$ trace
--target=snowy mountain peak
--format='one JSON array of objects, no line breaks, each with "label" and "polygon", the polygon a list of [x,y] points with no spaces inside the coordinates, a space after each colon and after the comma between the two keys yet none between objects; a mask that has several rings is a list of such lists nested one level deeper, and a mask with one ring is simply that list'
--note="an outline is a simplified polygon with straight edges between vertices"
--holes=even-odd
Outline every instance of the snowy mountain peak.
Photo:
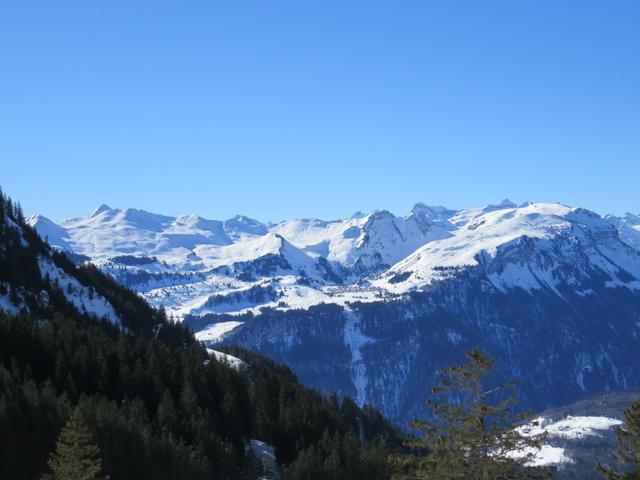
[{"label": "snowy mountain peak", "polygon": [[496,204],[491,204],[484,208],[483,210],[484,212],[488,212],[497,210],[513,208],[517,208],[517,205],[515,203],[508,199],[503,199],[500,203]]},{"label": "snowy mountain peak", "polygon": [[252,219],[246,216],[237,214],[230,220],[243,224],[254,225],[259,224],[261,223],[256,220]]},{"label": "snowy mountain peak", "polygon": [[414,205],[409,214],[405,216],[405,220],[413,219],[420,222],[448,224],[450,219],[458,212],[447,208],[443,206],[429,206],[420,202]]},{"label": "snowy mountain peak", "polygon": [[129,208],[123,211],[116,211],[121,215],[121,219],[133,226],[154,231],[161,231],[165,226],[174,219],[172,217],[161,215],[138,209]]},{"label": "snowy mountain peak", "polygon": [[90,217],[94,217],[99,215],[104,212],[111,211],[112,209],[111,207],[106,204],[102,204],[94,210],[90,216]]},{"label": "snowy mountain peak", "polygon": [[238,238],[249,235],[256,236],[265,235],[268,231],[267,226],[259,221],[243,215],[237,215],[232,218],[225,221],[224,226],[225,231],[234,238]]},{"label": "snowy mountain peak", "polygon": [[267,233],[264,238],[264,243],[268,245],[272,245],[274,248],[274,250],[280,251],[284,248],[291,245],[283,236],[277,233]]},{"label": "snowy mountain peak", "polygon": [[28,225],[32,227],[37,229],[45,227],[46,228],[56,228],[62,230],[64,230],[48,218],[42,215],[38,214],[30,215],[26,220]]},{"label": "snowy mountain peak", "polygon": [[395,218],[395,216],[389,211],[384,209],[382,210],[377,210],[374,212],[368,215],[368,220],[367,224],[380,220],[391,220]]},{"label": "snowy mountain peak", "polygon": [[425,212],[438,214],[442,214],[454,211],[440,205],[438,206],[429,206],[422,202],[418,202],[412,207],[411,213],[420,213]]},{"label": "snowy mountain peak", "polygon": [[69,234],[64,228],[58,225],[46,217],[41,215],[32,215],[26,219],[27,224],[36,230],[42,238],[46,239],[53,247],[65,250],[71,250]]}]

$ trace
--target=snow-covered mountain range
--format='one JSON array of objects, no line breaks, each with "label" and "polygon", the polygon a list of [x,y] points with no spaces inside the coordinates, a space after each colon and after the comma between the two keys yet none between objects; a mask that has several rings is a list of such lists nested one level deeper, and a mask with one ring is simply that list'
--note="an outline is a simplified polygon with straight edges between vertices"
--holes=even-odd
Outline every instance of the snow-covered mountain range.
[{"label": "snow-covered mountain range", "polygon": [[[570,280],[578,288],[580,277],[592,273],[583,271],[569,280],[566,266],[582,254],[589,257],[588,265],[608,276],[609,285],[640,289],[640,261],[637,251],[640,246],[640,217],[628,213],[626,217],[599,216],[595,213],[558,204],[524,204],[518,207],[507,199],[499,204],[479,209],[455,210],[418,204],[405,217],[397,217],[385,210],[334,221],[298,219],[268,225],[241,215],[225,221],[209,220],[191,214],[173,217],[132,209],[121,210],[102,205],[87,217],[54,222],[40,215],[29,217],[28,222],[54,246],[89,259],[127,285],[140,292],[154,305],[163,305],[176,316],[228,313],[240,314],[266,307],[284,310],[309,307],[321,303],[345,304],[356,301],[378,301],[421,289],[450,275],[460,268],[480,265],[489,272],[488,280],[500,290],[545,288],[556,290],[559,281]],[[524,249],[528,249],[526,257],[515,257]]]},{"label": "snow-covered mountain range", "polygon": [[222,222],[191,215],[171,217],[133,209],[122,210],[101,206],[88,217],[55,222],[33,215],[28,222],[55,247],[71,252],[78,261],[89,260],[175,317],[187,321],[202,341],[236,343],[289,364],[304,382],[322,390],[349,394],[362,403],[372,403],[392,419],[401,423],[422,412],[424,396],[434,382],[437,369],[460,360],[464,351],[479,346],[499,361],[504,376],[520,378],[519,393],[525,407],[536,410],[572,402],[588,394],[640,385],[640,216],[616,217],[554,203],[513,203],[508,200],[482,208],[458,210],[417,204],[402,218],[383,210],[338,220],[297,219],[271,224],[240,216]]}]

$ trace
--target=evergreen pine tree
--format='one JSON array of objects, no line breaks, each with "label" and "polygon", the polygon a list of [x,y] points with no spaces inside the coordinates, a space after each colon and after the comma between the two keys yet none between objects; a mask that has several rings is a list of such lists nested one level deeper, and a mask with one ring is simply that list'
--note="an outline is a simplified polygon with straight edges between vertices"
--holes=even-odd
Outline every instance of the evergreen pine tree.
[{"label": "evergreen pine tree", "polygon": [[79,411],[76,409],[59,435],[55,452],[51,454],[48,464],[52,473],[44,476],[44,480],[89,480],[105,479],[109,478],[101,475],[102,465],[99,448],[93,441],[92,436]]},{"label": "evergreen pine tree", "polygon": [[613,457],[618,468],[609,468],[599,463],[596,468],[603,478],[610,480],[630,480],[640,478],[640,399],[629,406],[624,413],[624,426],[616,427],[616,432],[618,448]]},{"label": "evergreen pine tree", "polygon": [[169,432],[177,429],[179,419],[174,400],[169,390],[165,389],[158,406],[157,413],[158,423],[162,432]]},{"label": "evergreen pine tree", "polygon": [[415,420],[410,423],[412,427],[422,433],[421,437],[410,440],[407,444],[415,450],[415,455],[393,456],[393,462],[405,472],[394,479],[418,479],[441,480],[465,479],[472,480],[522,479],[553,478],[553,470],[525,467],[528,457],[525,453],[539,447],[540,438],[523,437],[513,426],[525,418],[521,415],[511,413],[516,403],[515,398],[509,393],[515,382],[510,382],[491,387],[487,387],[487,377],[495,363],[477,349],[467,353],[468,363],[448,368],[440,372],[445,378],[432,392],[445,397],[443,402],[427,401],[428,406],[432,409],[434,420]]}]

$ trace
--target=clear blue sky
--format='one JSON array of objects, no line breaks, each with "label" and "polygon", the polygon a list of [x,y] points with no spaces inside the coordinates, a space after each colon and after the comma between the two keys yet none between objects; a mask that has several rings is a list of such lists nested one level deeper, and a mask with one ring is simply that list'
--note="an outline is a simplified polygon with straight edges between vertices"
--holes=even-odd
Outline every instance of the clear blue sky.
[{"label": "clear blue sky", "polygon": [[42,213],[55,219],[87,214],[101,203],[173,214],[192,212],[211,218],[225,218],[240,212],[266,221],[299,216],[333,218],[383,207],[402,215],[417,201],[454,207],[479,206],[509,197],[516,201],[558,201],[606,212],[640,211],[640,6],[639,0],[360,1],[119,1],[19,1],[0,3],[0,186],[23,204],[27,213]]}]

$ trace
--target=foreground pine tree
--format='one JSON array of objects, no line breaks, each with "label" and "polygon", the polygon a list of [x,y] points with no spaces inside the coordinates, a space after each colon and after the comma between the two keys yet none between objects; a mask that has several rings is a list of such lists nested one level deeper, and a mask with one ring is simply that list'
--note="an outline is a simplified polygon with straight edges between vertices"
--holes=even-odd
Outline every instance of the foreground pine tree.
[{"label": "foreground pine tree", "polygon": [[393,456],[393,462],[404,472],[393,479],[414,479],[447,480],[459,479],[480,480],[543,479],[553,478],[553,470],[545,468],[530,468],[525,465],[531,456],[539,447],[540,437],[523,437],[513,426],[523,420],[523,416],[511,413],[516,402],[511,392],[514,382],[487,387],[488,376],[495,363],[477,349],[467,354],[468,362],[461,365],[448,368],[441,372],[445,379],[432,391],[443,398],[443,402],[427,401],[435,420],[414,420],[410,425],[423,435],[407,443],[414,451],[414,455]]},{"label": "foreground pine tree", "polygon": [[629,406],[624,413],[624,426],[616,427],[616,433],[618,444],[618,448],[614,456],[615,462],[619,468],[610,468],[598,463],[597,471],[605,478],[609,480],[631,480],[640,479],[640,399]]},{"label": "foreground pine tree", "polygon": [[82,418],[80,412],[76,410],[62,430],[58,439],[55,452],[51,454],[48,464],[52,473],[45,475],[42,479],[49,480],[105,480],[109,478],[101,475],[102,468],[99,449],[93,442],[92,435]]}]

